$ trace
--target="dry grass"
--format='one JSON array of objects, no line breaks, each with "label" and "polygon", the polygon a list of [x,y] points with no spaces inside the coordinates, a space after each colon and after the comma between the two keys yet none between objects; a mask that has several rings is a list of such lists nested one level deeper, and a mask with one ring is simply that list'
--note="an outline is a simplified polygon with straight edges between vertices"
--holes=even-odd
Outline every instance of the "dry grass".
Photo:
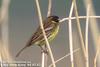
[{"label": "dry grass", "polygon": [[[100,63],[97,58],[100,57],[100,49],[99,51],[100,45],[99,46],[100,42],[100,38],[99,29],[97,25],[97,21],[96,18],[100,18],[100,16],[95,16],[95,11],[93,7],[92,1],[90,0],[84,0],[84,2],[86,9],[86,14],[87,12],[86,16],[79,16],[78,13],[76,1],[78,0],[72,0],[72,6],[71,4],[70,10],[69,17],[65,18],[63,18],[59,21],[61,22],[66,21],[70,21],[68,22],[67,22],[69,26],[69,45],[70,53],[69,52],[68,56],[70,55],[70,59],[69,63],[71,60],[71,67],[74,67],[75,62],[74,61],[74,52],[77,52],[72,50],[74,49],[73,45],[73,38],[72,31],[73,27],[72,24],[72,20],[76,20],[77,21],[76,25],[77,24],[78,31],[81,43],[81,45],[80,43],[82,49],[86,65],[85,63],[85,66],[88,67],[89,67],[89,51],[88,51],[90,47],[87,45],[89,45],[88,42],[89,44],[88,38],[89,28],[90,26],[92,36],[93,38],[94,44],[95,42],[94,46],[96,53],[95,57],[94,58],[94,67],[97,67],[97,62]],[[0,8],[0,21],[1,29],[2,33],[1,31],[2,37],[0,39],[0,62],[4,61],[4,60],[9,62],[10,61],[14,60],[11,57],[8,46],[9,46],[9,37],[8,39],[9,35],[8,37],[9,32],[8,25],[9,13],[8,15],[10,0],[2,0],[2,6]],[[61,58],[65,58],[67,55],[62,57],[56,61],[54,60],[55,58],[53,56],[52,51],[49,44],[47,37],[46,37],[42,22],[42,17],[40,7],[38,0],[35,0],[37,7],[38,14],[41,28],[44,35],[44,36],[48,50],[49,50],[50,57],[52,62],[52,64],[48,66],[51,67],[53,64],[53,67],[56,67],[56,63],[57,63],[62,60],[64,60]],[[80,19],[86,19],[85,37],[85,39],[84,38],[82,32],[80,23]],[[47,16],[50,16],[51,15],[52,1],[53,0],[48,0],[49,4],[48,2],[48,7]],[[42,67],[45,67],[45,62],[47,65],[47,61],[45,61],[45,53],[43,53],[42,56]],[[72,13],[76,14],[75,15],[75,17],[72,17]],[[83,41],[85,40],[85,42]]]}]

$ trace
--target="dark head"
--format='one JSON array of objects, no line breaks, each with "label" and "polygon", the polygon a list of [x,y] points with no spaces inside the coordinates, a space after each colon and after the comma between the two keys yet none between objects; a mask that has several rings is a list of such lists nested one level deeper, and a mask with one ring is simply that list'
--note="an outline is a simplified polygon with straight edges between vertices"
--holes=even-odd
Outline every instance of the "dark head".
[{"label": "dark head", "polygon": [[57,16],[49,16],[48,19],[49,17],[52,21],[59,22],[59,17]]}]

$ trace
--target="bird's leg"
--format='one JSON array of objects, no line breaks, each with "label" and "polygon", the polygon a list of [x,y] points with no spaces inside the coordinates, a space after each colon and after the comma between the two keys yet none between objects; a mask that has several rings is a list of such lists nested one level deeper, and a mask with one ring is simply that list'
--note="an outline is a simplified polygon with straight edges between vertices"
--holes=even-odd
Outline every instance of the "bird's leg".
[{"label": "bird's leg", "polygon": [[47,47],[45,46],[41,46],[39,45],[41,49],[42,54],[43,53],[46,53],[48,55]]},{"label": "bird's leg", "polygon": [[48,51],[48,49],[46,45],[45,46],[45,50],[47,54],[49,54]]}]

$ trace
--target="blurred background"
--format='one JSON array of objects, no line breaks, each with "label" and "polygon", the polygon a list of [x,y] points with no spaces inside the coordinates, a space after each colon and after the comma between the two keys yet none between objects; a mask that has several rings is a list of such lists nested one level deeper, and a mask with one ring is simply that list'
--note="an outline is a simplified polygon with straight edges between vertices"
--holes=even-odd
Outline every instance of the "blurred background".
[{"label": "blurred background", "polygon": [[[33,63],[41,63],[41,51],[39,47],[34,44],[34,45],[30,47],[23,51],[19,57],[15,57],[19,50],[23,48],[26,44],[39,25],[39,22],[37,10],[35,0],[11,0],[9,6],[8,16],[9,16],[8,22],[9,36],[9,46],[8,44],[10,54],[12,59],[15,61],[31,61]],[[60,23],[60,28],[59,33],[55,39],[51,42],[50,43],[51,48],[53,52],[55,60],[56,60],[62,57],[68,53],[70,52],[69,47],[69,42],[68,25],[68,21],[67,21]],[[52,8],[51,15],[56,15],[60,17],[60,19],[62,19],[69,16],[69,14],[71,6],[71,0],[52,0]],[[90,27],[89,28],[89,37],[88,35],[89,41],[89,61],[90,67],[93,67],[93,61],[96,53],[95,50],[95,46],[91,32]],[[72,20],[73,34],[73,43],[74,49],[81,48],[79,34],[77,29],[76,20]],[[85,62],[82,50],[81,49],[74,54],[75,67],[85,67]],[[48,0],[39,0],[41,9],[41,11],[43,19],[45,19],[47,15],[48,5]],[[77,5],[79,16],[85,16],[86,14],[86,10],[85,5],[83,1],[84,0],[77,0]],[[67,57],[67,58],[57,63],[57,67],[71,67],[70,58],[70,56]],[[100,7],[99,9],[100,4],[100,0],[93,0],[93,7],[96,15],[99,16],[100,14]],[[82,30],[83,38],[85,35],[85,25],[86,19],[80,19],[80,22]],[[99,32],[100,30],[100,19],[97,19],[97,24],[99,28]],[[49,56],[48,59],[48,65],[51,64],[51,60]],[[2,0],[0,0],[0,8],[2,4]],[[99,65],[96,67],[99,67],[100,65],[98,62],[97,64]],[[73,11],[73,16],[75,16],[74,12]]]}]

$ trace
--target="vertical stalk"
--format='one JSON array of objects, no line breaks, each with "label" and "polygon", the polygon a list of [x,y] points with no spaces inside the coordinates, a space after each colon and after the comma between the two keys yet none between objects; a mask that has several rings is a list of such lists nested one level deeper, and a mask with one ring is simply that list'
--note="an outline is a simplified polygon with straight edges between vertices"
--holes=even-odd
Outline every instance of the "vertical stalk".
[{"label": "vertical stalk", "polygon": [[72,32],[72,25],[71,18],[73,10],[74,4],[74,2],[72,2],[72,3],[69,16],[69,24],[68,22],[69,26],[69,43],[70,49],[70,53],[71,57],[70,55],[71,63],[72,66],[70,67],[74,67],[73,54],[73,45]]},{"label": "vertical stalk", "polygon": [[2,0],[1,8],[0,13],[0,17],[1,31],[1,42],[0,46],[2,47],[0,53],[1,53],[1,57],[3,61],[4,60],[8,62],[12,60],[11,55],[10,57],[9,46],[8,48],[9,44],[9,37],[8,39],[9,35],[8,22],[9,17],[8,12],[9,14],[9,8],[10,0]]},{"label": "vertical stalk", "polygon": [[51,11],[52,5],[52,0],[47,0],[49,1],[48,4],[48,8],[47,17],[51,15]]},{"label": "vertical stalk", "polygon": [[50,47],[49,44],[48,40],[45,33],[42,21],[42,17],[39,4],[38,0],[35,0],[37,8],[39,18],[40,22],[41,30],[42,28],[43,35],[45,39],[47,48],[48,48],[48,51],[50,55],[51,60],[53,64],[53,67],[56,67],[53,55]]},{"label": "vertical stalk", "polygon": [[89,67],[89,60],[88,47],[88,32],[89,20],[89,13],[90,5],[88,3],[87,9],[87,13],[86,22],[86,26],[85,35],[85,39],[86,51],[86,67]]},{"label": "vertical stalk", "polygon": [[84,58],[85,56],[85,46],[82,33],[80,25],[80,22],[78,16],[79,18],[78,14],[77,5],[76,4],[76,0],[73,0],[74,4],[75,16],[76,16],[77,26],[79,34],[79,35],[81,42],[83,52]]}]

